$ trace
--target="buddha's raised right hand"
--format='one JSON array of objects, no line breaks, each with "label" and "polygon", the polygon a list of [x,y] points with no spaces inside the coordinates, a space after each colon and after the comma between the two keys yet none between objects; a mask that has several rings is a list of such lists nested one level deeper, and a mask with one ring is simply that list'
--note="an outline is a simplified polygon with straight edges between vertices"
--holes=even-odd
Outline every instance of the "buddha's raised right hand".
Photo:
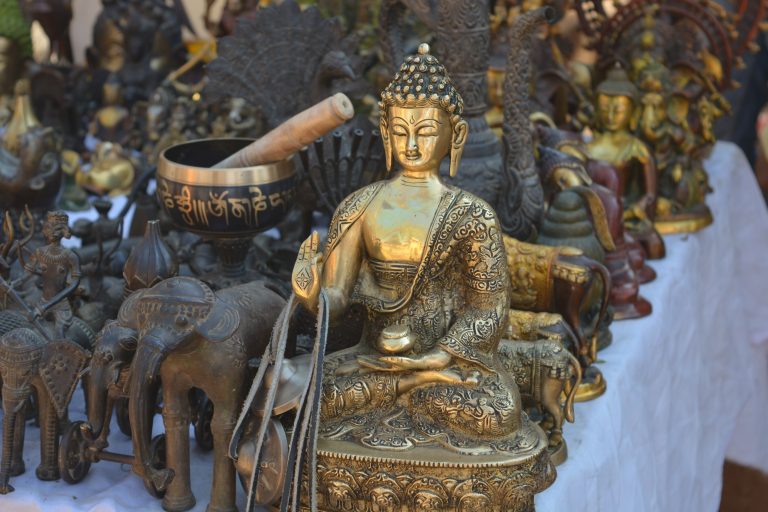
[{"label": "buddha's raised right hand", "polygon": [[321,288],[321,283],[320,276],[322,260],[322,255],[318,254],[319,242],[319,236],[317,232],[313,232],[302,244],[299,250],[298,256],[292,274],[292,288],[298,300],[310,311],[314,311],[316,307]]}]

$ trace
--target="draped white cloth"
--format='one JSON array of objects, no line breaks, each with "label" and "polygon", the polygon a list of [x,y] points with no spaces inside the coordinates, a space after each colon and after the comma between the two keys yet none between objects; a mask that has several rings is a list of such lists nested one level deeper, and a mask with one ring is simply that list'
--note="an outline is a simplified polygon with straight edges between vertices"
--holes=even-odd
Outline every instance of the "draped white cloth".
[{"label": "draped white cloth", "polygon": [[569,448],[569,459],[559,469],[554,486],[536,497],[537,512],[635,512],[718,511],[721,491],[723,462],[726,457],[768,472],[768,439],[765,435],[768,414],[768,214],[751,169],[742,152],[731,143],[718,143],[706,165],[714,191],[707,199],[716,220],[713,225],[696,234],[665,237],[668,257],[651,263],[660,277],[640,289],[653,304],[654,314],[643,319],[618,322],[613,324],[614,344],[598,354],[609,386],[604,396],[594,401],[576,405],[576,423],[563,429]]},{"label": "draped white cloth", "polygon": [[[642,512],[717,511],[725,456],[768,472],[768,439],[764,433],[768,420],[768,307],[765,290],[768,279],[768,214],[747,161],[734,145],[719,142],[707,166],[715,192],[707,198],[716,223],[695,235],[666,237],[668,258],[652,263],[660,277],[641,289],[654,306],[653,316],[613,324],[614,344],[600,354],[600,365],[609,384],[606,394],[595,401],[576,405],[576,423],[565,427],[570,459],[560,467],[554,486],[536,497],[537,512]],[[33,474],[39,459],[39,430],[28,425],[24,454],[28,473],[10,480],[17,490],[0,498],[0,512],[64,512],[161,511],[160,502],[150,496],[128,467],[104,461],[94,465],[81,485],[38,481]],[[192,484],[198,503],[194,511],[205,511],[211,484],[211,456],[198,450],[192,442]],[[130,442],[113,423],[110,450],[130,454]],[[82,395],[78,391],[71,407],[71,419],[84,418]],[[155,420],[156,434],[163,429],[159,415]],[[244,506],[243,492],[238,489],[240,509]]]}]

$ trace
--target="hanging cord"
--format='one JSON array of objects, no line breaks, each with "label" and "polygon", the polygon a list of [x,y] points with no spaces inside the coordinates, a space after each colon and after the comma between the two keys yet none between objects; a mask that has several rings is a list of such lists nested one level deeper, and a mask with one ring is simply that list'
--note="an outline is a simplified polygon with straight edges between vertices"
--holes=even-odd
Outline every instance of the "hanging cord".
[{"label": "hanging cord", "polygon": [[237,447],[248,422],[257,395],[263,394],[265,384],[264,379],[269,366],[273,364],[273,385],[267,388],[264,406],[264,415],[259,423],[255,439],[255,462],[249,483],[249,490],[246,512],[253,512],[256,506],[253,502],[260,471],[261,454],[271,413],[276,398],[277,390],[276,382],[279,378],[287,342],[287,335],[291,317],[296,306],[295,295],[291,296],[279,315],[268,346],[262,358],[239,417],[229,447],[229,457],[237,461]]},{"label": "hanging cord", "polygon": [[[298,512],[300,504],[300,499],[302,476],[307,456],[309,456],[309,465],[306,472],[309,494],[308,498],[310,512],[317,512],[317,483],[316,473],[317,463],[316,446],[320,405],[320,396],[322,385],[322,373],[329,323],[328,298],[323,288],[319,298],[317,330],[307,386],[304,390],[294,423],[294,431],[289,449],[289,454],[287,470],[288,475],[293,467],[293,478],[284,483],[280,512]],[[290,503],[288,499],[290,493]]]},{"label": "hanging cord", "polygon": [[[316,468],[317,464],[316,447],[322,379],[322,369],[329,325],[328,299],[324,289],[319,298],[317,332],[311,360],[310,373],[297,407],[289,451],[280,510],[285,512],[298,510],[305,456],[309,453],[309,466],[307,470],[310,512],[317,512],[316,493]],[[246,512],[254,512],[257,505],[255,500],[260,474],[262,452],[269,422],[274,405],[289,332],[290,322],[297,305],[296,296],[292,294],[280,315],[273,330],[269,345],[261,361],[237,422],[229,448],[229,457],[237,461],[237,448],[253,410],[254,401],[266,393],[263,408],[264,414],[259,420],[255,441],[255,459],[250,479]],[[267,383],[264,379],[269,365],[273,365],[271,382]]]}]

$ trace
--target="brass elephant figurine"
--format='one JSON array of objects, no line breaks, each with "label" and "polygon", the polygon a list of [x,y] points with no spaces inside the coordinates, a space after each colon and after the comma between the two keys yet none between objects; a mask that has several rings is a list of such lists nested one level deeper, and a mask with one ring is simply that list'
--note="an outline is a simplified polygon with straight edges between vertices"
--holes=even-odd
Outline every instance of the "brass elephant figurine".
[{"label": "brass elephant figurine", "polygon": [[[511,279],[511,308],[527,311],[557,313],[561,315],[575,334],[577,346],[572,349],[584,368],[594,362],[596,349],[596,330],[606,316],[611,287],[610,274],[606,267],[594,260],[583,255],[580,250],[568,247],[553,247],[530,244],[505,236],[504,240]],[[595,320],[592,339],[588,339],[583,322],[586,310],[599,300],[599,311]],[[599,296],[595,298],[597,282],[602,285]]]},{"label": "brass elephant figurine", "polygon": [[[525,406],[538,408],[544,415],[541,425],[548,432],[550,450],[557,450],[564,443],[562,431],[564,420],[574,422],[574,410],[573,405],[577,389],[581,381],[581,366],[576,358],[563,346],[562,342],[556,339],[544,339],[536,341],[503,340],[499,344],[499,353],[502,366],[513,374]],[[565,403],[561,404],[561,393],[566,395]]]},{"label": "brass elephant figurine", "polygon": [[[264,282],[254,282],[213,292],[204,282],[188,277],[173,277],[141,292],[126,315],[137,315],[137,346],[129,378],[129,411],[135,456],[133,471],[141,477],[150,492],[157,495],[164,493],[162,507],[169,511],[185,511],[196,505],[190,484],[189,439],[190,408],[189,395],[191,388],[202,390],[213,404],[212,430],[214,451],[213,479],[209,511],[235,511],[235,468],[228,456],[228,445],[252,377],[248,361],[262,355],[269,341],[272,328],[286,300]],[[146,421],[156,405],[149,390],[157,385],[158,377],[162,383],[163,417],[166,434],[166,468],[158,469],[152,463],[150,437],[151,422]]]},{"label": "brass elephant figurine", "polygon": [[57,459],[60,421],[67,417],[67,408],[81,373],[88,361],[90,353],[75,343],[67,340],[46,341],[42,336],[28,328],[15,328],[0,337],[0,375],[2,379],[2,398],[4,413],[2,459],[0,463],[0,495],[14,491],[9,482],[10,476],[17,476],[25,471],[22,453],[24,443],[25,419],[22,409],[29,399],[33,389],[37,392],[41,438],[41,462],[36,471],[37,477],[42,480],[55,480],[59,478]]}]

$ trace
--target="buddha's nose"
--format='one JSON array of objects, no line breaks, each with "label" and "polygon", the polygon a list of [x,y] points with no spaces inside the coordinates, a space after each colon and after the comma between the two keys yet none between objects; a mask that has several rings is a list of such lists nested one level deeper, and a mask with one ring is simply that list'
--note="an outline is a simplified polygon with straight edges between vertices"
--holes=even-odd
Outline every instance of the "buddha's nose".
[{"label": "buddha's nose", "polygon": [[405,154],[407,158],[418,158],[420,155],[419,149],[414,140],[409,140],[406,149]]}]

